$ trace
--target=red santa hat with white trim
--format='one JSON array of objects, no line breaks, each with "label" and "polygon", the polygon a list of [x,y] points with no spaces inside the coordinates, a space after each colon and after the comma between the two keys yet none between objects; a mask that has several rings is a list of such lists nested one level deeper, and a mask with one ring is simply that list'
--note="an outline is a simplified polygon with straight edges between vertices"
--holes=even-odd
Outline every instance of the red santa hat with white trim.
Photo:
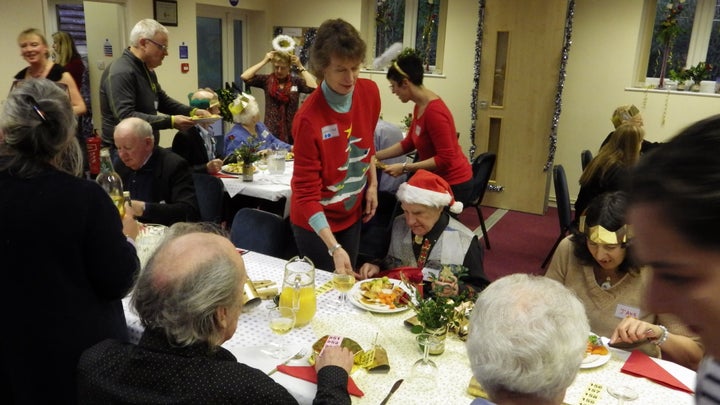
[{"label": "red santa hat with white trim", "polygon": [[424,169],[420,169],[406,182],[400,185],[397,192],[397,198],[402,202],[413,204],[417,204],[434,207],[442,207],[449,206],[450,212],[457,214],[462,213],[463,205],[460,201],[455,201],[454,196],[449,184],[441,177]]}]

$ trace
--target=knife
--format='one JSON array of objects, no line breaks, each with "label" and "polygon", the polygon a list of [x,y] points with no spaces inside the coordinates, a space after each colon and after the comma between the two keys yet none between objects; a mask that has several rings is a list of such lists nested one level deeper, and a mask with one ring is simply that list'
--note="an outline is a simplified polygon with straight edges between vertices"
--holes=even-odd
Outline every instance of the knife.
[{"label": "knife", "polygon": [[386,405],[389,399],[396,390],[397,390],[404,380],[403,379],[399,379],[394,383],[389,392],[380,404],[381,405]]}]

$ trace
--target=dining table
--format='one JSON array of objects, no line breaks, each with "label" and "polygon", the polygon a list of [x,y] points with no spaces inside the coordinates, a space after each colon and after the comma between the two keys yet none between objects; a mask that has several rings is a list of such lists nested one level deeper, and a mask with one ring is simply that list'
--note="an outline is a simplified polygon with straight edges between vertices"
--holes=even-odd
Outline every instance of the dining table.
[{"label": "dining table", "polygon": [[[291,366],[308,365],[312,345],[322,336],[333,335],[351,338],[366,350],[376,345],[386,350],[390,368],[383,372],[370,372],[361,367],[350,375],[365,395],[361,397],[351,396],[352,404],[379,404],[389,392],[394,383],[400,379],[404,380],[386,404],[469,404],[475,398],[467,391],[472,375],[464,342],[454,333],[448,333],[444,353],[429,357],[437,366],[436,383],[429,385],[424,382],[413,380],[410,375],[413,364],[423,357],[415,336],[405,321],[413,315],[412,310],[389,313],[371,312],[354,304],[339,304],[339,294],[332,286],[332,273],[317,269],[315,275],[315,288],[318,310],[308,325],[295,328],[283,337],[287,356],[278,360],[267,354],[268,342],[276,341],[278,337],[272,333],[268,324],[267,313],[272,304],[268,299],[241,313],[235,334],[222,345],[236,356],[238,361],[267,373],[297,352],[304,350],[306,356],[289,362]],[[606,363],[594,368],[581,369],[566,394],[564,403],[575,405],[615,405],[618,401],[607,393],[606,386],[619,384],[631,386],[639,393],[637,403],[670,403],[677,405],[694,403],[693,395],[663,386],[649,380],[619,372],[630,353],[610,348],[611,357]],[[276,283],[279,291],[282,287],[285,260],[254,252],[245,252],[243,256],[248,276],[251,280],[268,280]],[[301,404],[311,404],[316,391],[315,384],[276,371],[270,377],[286,388]],[[129,306],[129,298],[123,300],[130,339],[135,343],[140,339],[143,329],[137,316]],[[695,373],[671,362],[667,369],[689,387],[694,388]],[[663,360],[653,359],[660,364],[669,363]]]},{"label": "dining table", "polygon": [[225,190],[231,198],[239,194],[247,196],[259,198],[271,201],[279,201],[284,198],[286,202],[284,212],[284,216],[289,215],[289,204],[291,193],[291,181],[293,173],[293,161],[286,161],[283,174],[270,174],[268,170],[258,171],[253,175],[253,181],[243,181],[242,175],[228,173],[221,171],[216,175],[222,180]]}]

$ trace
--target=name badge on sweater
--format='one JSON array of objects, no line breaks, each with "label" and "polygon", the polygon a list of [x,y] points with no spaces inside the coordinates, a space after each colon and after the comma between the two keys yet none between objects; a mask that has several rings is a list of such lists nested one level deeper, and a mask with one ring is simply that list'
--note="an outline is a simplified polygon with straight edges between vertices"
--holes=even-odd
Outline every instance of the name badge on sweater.
[{"label": "name badge on sweater", "polygon": [[291,87],[291,92],[298,92],[298,87],[294,85],[294,86]]},{"label": "name badge on sweater", "polygon": [[640,309],[638,308],[622,304],[618,304],[616,308],[615,314],[616,318],[624,318],[629,317],[640,318]]},{"label": "name badge on sweater", "polygon": [[420,136],[422,130],[420,126],[418,125],[416,125],[415,128],[415,134],[416,136]]},{"label": "name badge on sweater", "polygon": [[333,124],[324,127],[321,129],[322,135],[322,139],[325,140],[337,137],[339,136],[339,130],[337,124]]}]

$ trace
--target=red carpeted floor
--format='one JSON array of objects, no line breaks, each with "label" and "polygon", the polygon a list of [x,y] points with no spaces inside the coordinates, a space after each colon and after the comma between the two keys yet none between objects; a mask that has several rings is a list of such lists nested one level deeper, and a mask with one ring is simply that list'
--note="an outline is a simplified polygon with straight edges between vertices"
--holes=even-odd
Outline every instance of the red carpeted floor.
[{"label": "red carpeted floor", "polygon": [[[486,273],[491,280],[510,274],[520,272],[538,274],[544,273],[540,266],[559,234],[559,226],[556,208],[550,207],[544,216],[513,211],[507,211],[498,222],[491,226],[488,232],[491,249],[485,251],[484,265]],[[479,227],[479,222],[474,208],[468,208],[460,216],[460,220],[473,231]],[[482,213],[488,226],[488,219],[496,210],[492,208],[482,207]],[[481,234],[479,228],[476,233]]]}]

